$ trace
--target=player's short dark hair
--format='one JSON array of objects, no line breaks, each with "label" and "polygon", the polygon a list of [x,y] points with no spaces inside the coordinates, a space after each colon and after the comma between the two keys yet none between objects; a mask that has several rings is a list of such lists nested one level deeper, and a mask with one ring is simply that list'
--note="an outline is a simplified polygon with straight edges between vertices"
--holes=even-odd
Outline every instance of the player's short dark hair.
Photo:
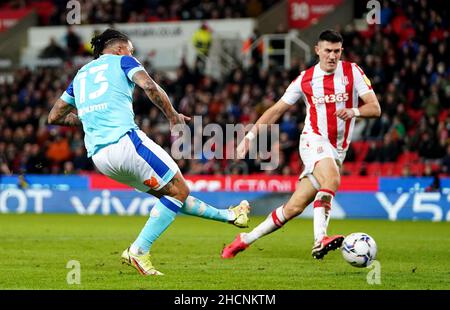
[{"label": "player's short dark hair", "polygon": [[118,41],[121,41],[128,42],[129,39],[128,36],[123,33],[119,31],[114,29],[108,28],[102,33],[94,37],[91,41],[91,45],[93,49],[94,59],[98,58],[102,53],[105,48],[109,45]]},{"label": "player's short dark hair", "polygon": [[324,31],[319,35],[319,42],[321,41],[325,41],[335,43],[343,43],[343,39],[340,33],[334,30],[329,29]]}]

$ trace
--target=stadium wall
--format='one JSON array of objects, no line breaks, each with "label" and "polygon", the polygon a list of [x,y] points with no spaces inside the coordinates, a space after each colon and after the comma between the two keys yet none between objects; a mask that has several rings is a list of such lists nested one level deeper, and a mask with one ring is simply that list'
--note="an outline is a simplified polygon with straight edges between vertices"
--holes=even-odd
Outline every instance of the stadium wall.
[{"label": "stadium wall", "polygon": [[[147,215],[156,201],[154,197],[133,190],[102,176],[97,175],[75,176],[50,176],[29,176],[25,178],[17,176],[0,176],[0,213],[70,213],[87,215],[92,214]],[[450,221],[450,178],[441,179],[441,190],[434,192],[427,191],[433,178],[387,178],[343,177],[341,189],[337,194],[332,209],[334,218],[358,218],[402,220]],[[193,195],[219,208],[226,208],[247,198],[252,205],[252,215],[264,215],[288,199],[296,184],[296,177],[266,176],[245,177],[239,176],[191,176],[187,178]],[[312,208],[307,208],[302,217],[312,217]]]},{"label": "stadium wall", "polygon": [[[136,51],[135,55],[141,60],[147,59],[151,61],[153,67],[157,69],[174,69],[179,67],[184,59],[189,65],[193,65],[196,57],[196,52],[192,42],[192,37],[195,32],[201,25],[202,21],[197,20],[193,21],[165,22],[143,23],[134,23],[128,24],[118,23],[114,25],[116,29],[122,31],[128,35],[132,41]],[[23,65],[28,65],[32,66],[32,62],[36,60],[39,52],[48,45],[51,38],[54,38],[61,46],[65,46],[65,37],[67,33],[67,26],[49,26],[47,27],[30,27],[28,31],[28,47],[25,51],[23,59]],[[241,18],[239,19],[207,20],[208,24],[213,34],[213,38],[228,38],[245,40],[251,35],[256,23],[254,19],[248,18]],[[73,28],[75,32],[80,38],[83,43],[87,43],[91,41],[92,36],[95,30],[103,31],[111,25],[104,24],[97,24],[95,25],[77,25]]]}]

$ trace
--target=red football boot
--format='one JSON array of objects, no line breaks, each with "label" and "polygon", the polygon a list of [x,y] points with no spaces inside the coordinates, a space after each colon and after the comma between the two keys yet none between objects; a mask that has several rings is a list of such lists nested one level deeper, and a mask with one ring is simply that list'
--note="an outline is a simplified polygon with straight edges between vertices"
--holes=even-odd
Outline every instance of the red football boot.
[{"label": "red football boot", "polygon": [[234,241],[223,249],[221,255],[222,258],[233,258],[240,252],[245,250],[245,249],[249,247],[249,245],[245,243],[241,240],[241,234],[238,234]]},{"label": "red football boot", "polygon": [[312,256],[317,259],[322,259],[329,251],[334,250],[340,248],[342,244],[345,237],[342,235],[336,235],[330,237],[326,236],[320,241],[315,243],[312,250]]}]

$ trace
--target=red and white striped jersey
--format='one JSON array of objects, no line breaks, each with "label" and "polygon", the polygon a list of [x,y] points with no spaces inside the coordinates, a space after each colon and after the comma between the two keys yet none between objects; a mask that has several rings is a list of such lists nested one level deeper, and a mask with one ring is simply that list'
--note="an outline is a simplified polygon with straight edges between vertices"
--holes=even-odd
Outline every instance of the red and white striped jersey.
[{"label": "red and white striped jersey", "polygon": [[328,73],[322,70],[318,64],[302,72],[290,85],[287,89],[281,100],[291,105],[297,102],[299,98],[303,97],[306,107],[306,118],[303,133],[314,133],[328,138],[331,144],[338,150],[347,150],[350,142],[355,121],[355,118],[345,121],[334,115],[335,111],[344,108],[349,108],[358,107],[359,103],[359,97],[373,91],[369,80],[359,66],[354,63],[343,61],[339,61],[336,70],[332,73]]}]

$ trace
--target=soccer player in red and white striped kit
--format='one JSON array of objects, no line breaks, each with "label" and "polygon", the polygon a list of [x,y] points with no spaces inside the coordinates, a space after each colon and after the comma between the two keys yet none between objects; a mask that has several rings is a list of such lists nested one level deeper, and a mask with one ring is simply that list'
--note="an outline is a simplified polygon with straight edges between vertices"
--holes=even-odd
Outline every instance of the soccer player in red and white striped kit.
[{"label": "soccer player in red and white striped kit", "polygon": [[249,149],[250,143],[257,135],[259,124],[273,124],[295,103],[302,98],[306,105],[306,120],[300,139],[300,155],[304,165],[304,169],[300,176],[297,188],[287,203],[273,210],[265,220],[250,232],[239,234],[232,243],[222,250],[222,258],[231,258],[261,237],[275,231],[283,226],[286,222],[302,213],[312,201],[314,209],[314,243],[311,256],[321,260],[329,251],[340,247],[344,239],[343,235],[328,236],[327,231],[333,199],[340,183],[340,175],[339,168],[343,162],[351,139],[356,117],[368,118],[379,117],[381,113],[380,105],[368,79],[357,64],[341,60],[343,40],[341,35],[333,30],[325,30],[320,35],[315,51],[319,58],[319,63],[302,72],[290,85],[281,99],[263,114],[239,145],[237,151],[239,158],[244,158]]}]

